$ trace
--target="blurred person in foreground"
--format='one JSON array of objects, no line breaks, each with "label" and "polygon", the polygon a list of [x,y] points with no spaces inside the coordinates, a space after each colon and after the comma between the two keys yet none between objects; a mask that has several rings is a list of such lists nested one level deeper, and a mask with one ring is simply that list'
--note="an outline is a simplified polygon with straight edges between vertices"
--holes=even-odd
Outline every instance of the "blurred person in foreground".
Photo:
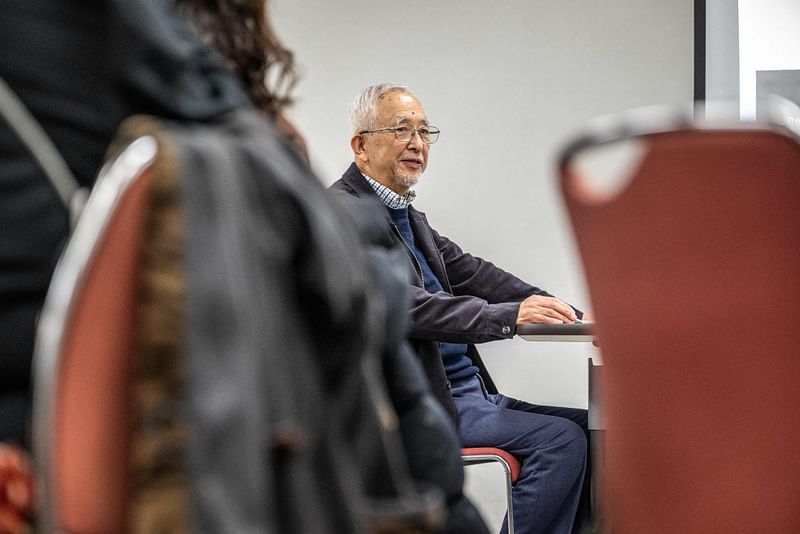
[{"label": "blurred person in foreground", "polygon": [[[232,111],[256,108],[263,110],[302,155],[303,141],[281,113],[289,94],[264,90],[264,79],[271,64],[291,81],[290,54],[277,43],[264,20],[264,2],[182,3],[194,20],[175,11],[173,2],[106,1],[90,4],[36,0],[3,2],[7,15],[0,23],[0,74],[51,139],[82,187],[91,188],[110,142],[122,121],[129,116],[145,114],[181,122],[212,122]],[[2,183],[0,217],[5,233],[0,250],[0,326],[1,368],[0,399],[0,438],[27,447],[29,439],[30,393],[30,364],[36,320],[56,261],[69,232],[68,210],[11,128],[0,128],[0,177]],[[413,381],[395,381],[390,388],[401,419],[412,472],[442,488],[451,512],[440,532],[486,532],[485,527],[473,507],[461,494],[463,481],[456,440],[435,404],[427,404],[428,392]],[[10,528],[15,530],[30,512],[33,492],[23,495],[16,473],[30,484],[31,478],[20,449],[12,448],[7,472],[16,474],[0,480],[0,494],[8,495],[13,514]],[[384,362],[387,374],[413,372],[413,365],[399,365],[394,356]],[[413,447],[420,431],[441,445],[437,448]],[[178,531],[187,527],[180,518],[170,526]],[[213,46],[198,39],[197,29]],[[10,508],[0,501],[0,512]]]},{"label": "blurred person in foreground", "polygon": [[[249,97],[215,52],[197,38],[184,18],[167,1],[109,0],[90,2],[39,0],[0,0],[0,78],[14,100],[18,100],[49,139],[80,187],[91,190],[109,145],[122,121],[133,114],[150,114],[178,120],[209,121],[228,111],[251,106]],[[70,211],[18,132],[29,124],[10,123],[6,116],[0,119],[0,301],[0,443],[0,498],[0,532],[24,532],[32,518],[34,504],[33,477],[28,456],[32,399],[31,367],[36,325],[55,265],[70,232]]]},{"label": "blurred person in foreground", "polygon": [[[81,187],[91,188],[113,137],[124,118],[136,114],[149,114],[172,119],[207,121],[233,109],[250,106],[250,99],[216,53],[200,41],[186,22],[167,1],[109,0],[90,2],[39,0],[1,0],[0,5],[0,76],[47,134]],[[0,440],[29,447],[31,395],[31,363],[36,323],[55,265],[69,232],[69,212],[45,174],[7,121],[0,120],[0,339]]]}]

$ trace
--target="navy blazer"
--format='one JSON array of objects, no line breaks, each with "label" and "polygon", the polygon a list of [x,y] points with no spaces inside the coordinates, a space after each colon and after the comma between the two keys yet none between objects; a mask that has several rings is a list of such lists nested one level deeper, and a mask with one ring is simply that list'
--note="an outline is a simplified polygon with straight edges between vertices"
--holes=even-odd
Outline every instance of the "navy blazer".
[{"label": "navy blazer", "polygon": [[[425,290],[412,252],[408,248],[409,264],[415,273],[413,299],[408,336],[427,373],[433,392],[455,420],[457,419],[437,342],[466,343],[468,347],[467,354],[478,368],[489,393],[497,393],[496,388],[474,344],[513,337],[516,332],[516,321],[521,301],[531,295],[552,296],[545,291],[527,283],[487,261],[463,251],[457,244],[432,229],[425,215],[411,206],[408,212],[417,247],[421,250],[432,270],[442,284],[444,291],[432,294]],[[354,162],[339,180],[330,186],[333,191],[357,197],[378,197]],[[387,213],[386,222],[396,239],[402,241],[400,234]]]}]

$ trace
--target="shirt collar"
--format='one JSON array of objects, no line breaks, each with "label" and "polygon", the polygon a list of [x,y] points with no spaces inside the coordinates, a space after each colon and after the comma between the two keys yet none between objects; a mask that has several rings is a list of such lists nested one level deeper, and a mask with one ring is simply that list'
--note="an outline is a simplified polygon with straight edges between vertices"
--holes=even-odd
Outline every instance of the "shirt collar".
[{"label": "shirt collar", "polygon": [[391,209],[403,209],[408,207],[416,197],[416,193],[414,190],[410,190],[404,194],[400,195],[392,190],[363,173],[362,174],[384,204],[387,207]]}]

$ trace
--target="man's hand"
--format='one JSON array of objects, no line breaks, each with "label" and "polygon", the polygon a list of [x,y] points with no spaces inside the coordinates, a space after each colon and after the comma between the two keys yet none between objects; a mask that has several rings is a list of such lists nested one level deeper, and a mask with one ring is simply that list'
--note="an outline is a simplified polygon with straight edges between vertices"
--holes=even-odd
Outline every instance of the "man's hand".
[{"label": "man's hand", "polygon": [[533,323],[540,324],[551,324],[574,323],[577,317],[572,307],[560,300],[554,297],[550,297],[534,295],[527,298],[521,303],[517,319],[517,324]]}]

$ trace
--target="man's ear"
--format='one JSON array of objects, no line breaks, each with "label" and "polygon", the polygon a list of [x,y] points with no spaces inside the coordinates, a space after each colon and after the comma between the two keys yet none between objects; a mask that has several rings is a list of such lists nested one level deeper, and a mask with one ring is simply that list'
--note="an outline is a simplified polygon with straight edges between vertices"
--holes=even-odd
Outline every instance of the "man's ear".
[{"label": "man's ear", "polygon": [[354,154],[356,159],[363,162],[367,162],[368,160],[366,149],[363,136],[359,134],[355,134],[351,139],[351,148]]}]

